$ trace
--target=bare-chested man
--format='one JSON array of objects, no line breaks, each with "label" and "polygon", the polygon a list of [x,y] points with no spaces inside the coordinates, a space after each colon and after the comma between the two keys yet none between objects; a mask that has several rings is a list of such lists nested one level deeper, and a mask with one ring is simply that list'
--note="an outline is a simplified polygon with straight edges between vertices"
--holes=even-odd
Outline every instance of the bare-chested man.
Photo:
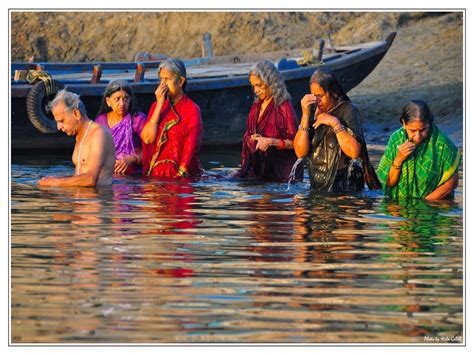
[{"label": "bare-chested man", "polygon": [[57,123],[58,130],[62,131],[69,136],[76,136],[76,142],[72,159],[76,167],[74,176],[60,177],[45,177],[38,181],[38,185],[43,186],[86,186],[111,185],[116,156],[113,138],[108,130],[88,118],[84,105],[77,94],[62,90],[56,96],[49,106]]}]

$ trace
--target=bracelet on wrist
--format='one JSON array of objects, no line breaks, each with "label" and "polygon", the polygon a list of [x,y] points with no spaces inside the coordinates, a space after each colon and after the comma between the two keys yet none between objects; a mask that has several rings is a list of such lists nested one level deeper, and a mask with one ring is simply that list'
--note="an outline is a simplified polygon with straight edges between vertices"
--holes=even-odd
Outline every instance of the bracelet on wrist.
[{"label": "bracelet on wrist", "polygon": [[277,147],[277,149],[281,150],[286,148],[286,143],[283,139],[279,139],[279,143]]},{"label": "bracelet on wrist", "polygon": [[302,125],[299,125],[299,129],[305,132],[309,132],[310,131],[310,127],[305,127],[307,128],[300,126]]},{"label": "bracelet on wrist", "polygon": [[402,168],[402,164],[398,165],[396,165],[393,161],[392,163],[392,167],[398,170]]},{"label": "bracelet on wrist", "polygon": [[342,124],[339,124],[338,127],[334,128],[333,131],[336,135],[341,132],[344,131],[346,131],[346,127]]}]

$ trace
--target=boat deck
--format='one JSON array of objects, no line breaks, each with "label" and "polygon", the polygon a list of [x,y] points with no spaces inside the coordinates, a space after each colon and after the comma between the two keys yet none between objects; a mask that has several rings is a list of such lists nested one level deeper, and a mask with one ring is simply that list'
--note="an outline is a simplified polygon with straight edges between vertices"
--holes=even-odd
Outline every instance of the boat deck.
[{"label": "boat deck", "polygon": [[[194,78],[213,78],[230,76],[247,75],[254,63],[242,63],[234,64],[205,65],[195,66],[187,68],[188,79],[191,80]],[[137,70],[131,69],[126,71],[110,70],[106,70],[102,71],[101,80],[109,81],[114,80],[122,80],[133,81]],[[60,81],[91,81],[92,72],[66,73],[57,72],[59,73],[53,73],[54,79]],[[144,74],[143,80],[157,81],[157,70],[147,70]]]},{"label": "boat deck", "polygon": [[[226,56],[210,58],[200,58],[197,60],[185,61],[188,79],[190,82],[194,79],[203,79],[244,76],[247,75],[252,67],[258,60],[263,59],[262,54],[255,54],[251,56]],[[44,63],[44,70],[48,71],[56,81],[82,83],[90,83],[94,75],[93,65],[82,65],[78,63],[70,65],[66,63]],[[137,69],[137,63],[127,63],[131,65],[121,67],[116,63],[98,63],[102,66],[100,80],[102,82],[108,82],[114,80],[136,81]],[[150,63],[144,62],[144,74],[139,81],[151,81],[156,82],[157,78],[157,68],[160,62],[154,62]],[[268,59],[273,61],[277,65],[283,59],[296,64],[303,57],[295,56],[295,52],[288,52],[284,53],[280,53],[280,57],[275,55]],[[351,48],[326,54],[322,57],[324,62],[329,62],[335,59],[339,58],[347,53],[351,53],[359,48]],[[24,80],[12,81],[17,85],[21,85]],[[18,66],[13,62],[12,71]],[[75,66],[75,70],[71,70],[71,66]]]}]

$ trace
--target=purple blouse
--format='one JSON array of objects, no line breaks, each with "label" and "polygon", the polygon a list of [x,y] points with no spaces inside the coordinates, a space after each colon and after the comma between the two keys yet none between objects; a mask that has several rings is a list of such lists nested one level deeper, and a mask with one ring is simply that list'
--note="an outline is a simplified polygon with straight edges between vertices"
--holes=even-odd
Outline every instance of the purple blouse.
[{"label": "purple blouse", "polygon": [[141,148],[141,141],[140,134],[146,122],[146,114],[139,112],[134,115],[132,120],[130,114],[128,114],[118,123],[112,127],[109,126],[107,118],[107,113],[102,114],[97,117],[95,121],[101,125],[109,129],[114,140],[117,159],[121,158],[125,155],[130,155],[135,154],[135,148]]}]

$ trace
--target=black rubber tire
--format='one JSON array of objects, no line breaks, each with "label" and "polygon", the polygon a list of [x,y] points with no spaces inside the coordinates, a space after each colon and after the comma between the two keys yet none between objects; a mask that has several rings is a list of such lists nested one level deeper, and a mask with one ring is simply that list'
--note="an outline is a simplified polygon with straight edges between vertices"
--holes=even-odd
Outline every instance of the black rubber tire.
[{"label": "black rubber tire", "polygon": [[39,81],[34,84],[28,93],[26,101],[27,114],[33,126],[43,133],[54,133],[58,132],[57,125],[52,115],[46,108],[48,104],[55,96],[58,90],[64,88],[64,85],[58,82],[55,83],[56,90],[49,96],[46,95],[45,83],[43,81]]}]

